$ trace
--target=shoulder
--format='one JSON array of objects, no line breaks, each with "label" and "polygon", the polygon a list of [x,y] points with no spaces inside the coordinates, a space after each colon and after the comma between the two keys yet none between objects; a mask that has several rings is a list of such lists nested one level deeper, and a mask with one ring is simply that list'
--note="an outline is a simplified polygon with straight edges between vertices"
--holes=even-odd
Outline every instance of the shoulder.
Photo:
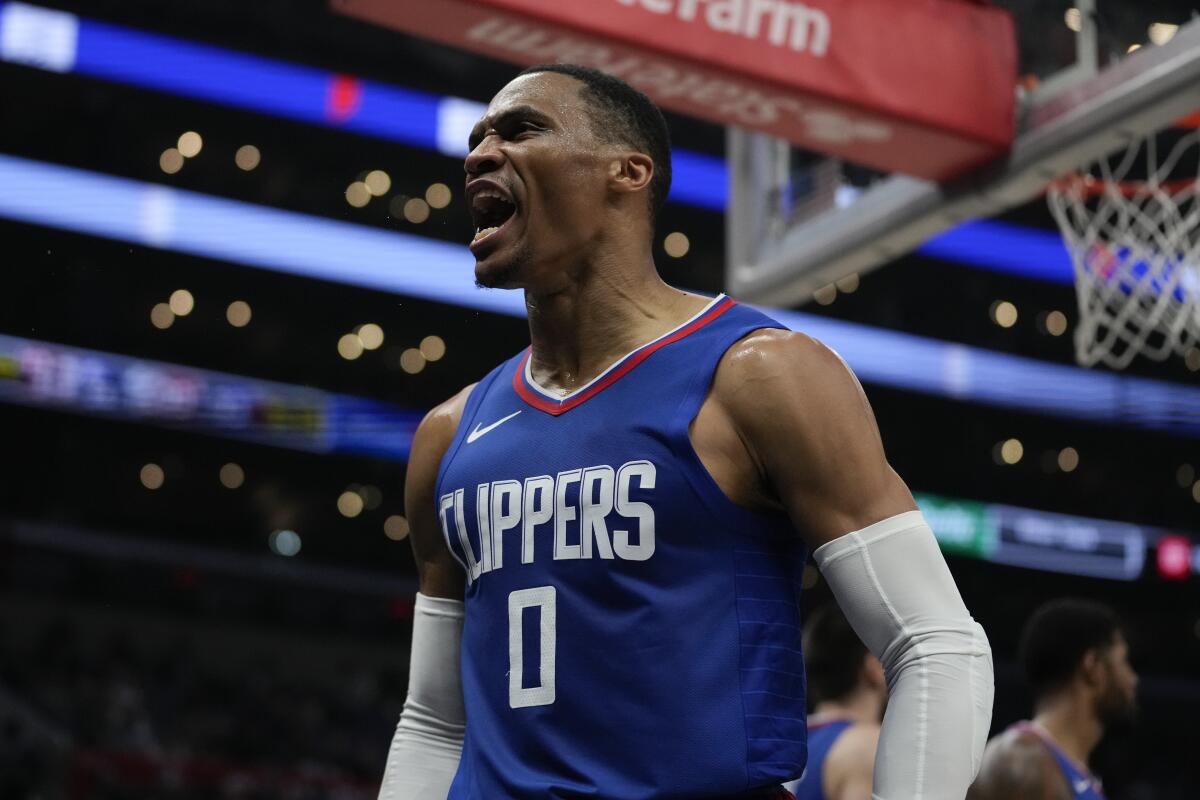
[{"label": "shoulder", "polygon": [[822,788],[826,796],[833,798],[870,798],[874,772],[874,765],[880,730],[879,724],[862,722],[850,726],[838,736],[827,756],[822,775]]},{"label": "shoulder", "polygon": [[1048,747],[1034,732],[1013,728],[993,738],[986,747],[979,774],[969,797],[973,800],[988,800],[992,798],[1027,797],[1033,800],[1058,800],[1071,797],[1066,781]]},{"label": "shoulder", "polygon": [[996,764],[1014,764],[1049,761],[1054,762],[1047,745],[1033,732],[1014,727],[996,736],[989,742],[985,751],[985,763],[989,760]]},{"label": "shoulder", "polygon": [[859,772],[871,775],[881,729],[880,724],[861,722],[852,725],[840,734],[828,753],[827,769],[834,769],[844,773]]},{"label": "shoulder", "polygon": [[418,426],[414,437],[410,463],[420,460],[432,460],[437,464],[452,442],[462,418],[467,401],[476,384],[472,384],[463,388],[453,396],[435,406],[427,413]]},{"label": "shoulder", "polygon": [[837,353],[820,341],[802,333],[776,329],[760,329],[744,337],[729,347],[719,363],[713,383],[712,396],[749,441],[765,437],[767,444],[782,431],[807,439],[823,430],[858,424],[868,407],[861,387],[851,370]]},{"label": "shoulder", "polygon": [[833,350],[820,341],[801,332],[774,328],[762,328],[749,333],[728,348],[720,363],[720,368],[738,377],[762,379],[779,376],[782,368],[794,369],[800,367],[820,373],[832,371],[839,372],[848,372],[846,365]]}]

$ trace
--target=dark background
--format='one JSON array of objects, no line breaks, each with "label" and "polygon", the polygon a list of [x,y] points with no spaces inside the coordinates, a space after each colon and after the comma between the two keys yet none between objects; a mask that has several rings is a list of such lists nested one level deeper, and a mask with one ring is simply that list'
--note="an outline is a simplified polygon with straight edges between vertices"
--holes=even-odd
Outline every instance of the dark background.
[{"label": "dark background", "polygon": [[[372,797],[405,692],[414,569],[407,543],[384,535],[384,520],[403,513],[404,463],[355,455],[299,452],[164,427],[0,404],[0,437],[6,457],[0,489],[0,798]],[[526,324],[518,319],[0,219],[0,333],[356,395],[423,411],[527,344]],[[457,159],[368,137],[83,77],[0,63],[0,152],[455,243],[470,236]],[[1200,466],[1197,440],[993,408],[867,385],[892,463],[914,490],[1170,529],[1200,542],[1200,502],[1178,478],[1182,465]],[[1152,552],[1144,575],[1132,583],[1100,580],[949,558],[968,605],[992,638],[997,670],[996,729],[1030,713],[1013,652],[1021,624],[1040,602],[1067,593],[1113,604],[1128,622],[1144,712],[1134,730],[1113,732],[1093,759],[1112,799],[1200,797],[1191,721],[1200,715],[1200,582],[1167,582],[1155,572]],[[181,3],[99,0],[45,4],[94,19],[416,89],[486,102],[516,69],[332,15],[318,0]],[[808,312],[1065,364],[1073,363],[1070,335],[1050,336],[1036,323],[1039,312],[1058,309],[1075,321],[1072,289],[909,255],[862,278],[860,289]],[[688,288],[717,293],[723,286],[723,218],[715,213],[672,203],[661,217],[660,232],[683,231],[692,249],[679,260],[656,251],[664,279]],[[1008,2],[1022,28],[1022,72],[1047,75],[1074,57],[1061,3]],[[375,167],[392,175],[392,195],[418,196],[439,180],[455,190],[452,203],[418,226],[390,215],[386,201],[352,209],[343,198],[346,184]],[[1144,40],[1149,21],[1184,22],[1187,3],[1104,3],[1102,42],[1107,54]],[[724,131],[706,123],[670,116],[675,145],[720,156]],[[351,362],[337,355],[337,337],[368,320],[385,328],[385,346]],[[185,129],[202,131],[205,149],[176,174],[163,174],[158,157]],[[195,311],[161,332],[150,325],[150,308],[183,286],[195,296]],[[447,355],[413,376],[399,368],[400,353],[432,333],[445,340]],[[1200,375],[1178,358],[1163,364],[1137,360],[1128,372],[1196,387]],[[338,511],[339,494],[369,485],[379,504],[350,519]],[[1082,455],[1076,471],[1046,470],[1039,455],[1070,444]],[[1055,225],[1040,199],[1002,218],[1050,230]],[[269,549],[270,534],[283,527],[303,536],[302,552],[287,559]],[[1024,441],[1026,457],[1012,466],[995,462],[995,444],[1014,435]],[[249,141],[264,153],[260,168],[247,173],[233,167],[232,152]],[[235,298],[250,302],[254,319],[243,329],[225,323],[225,307]],[[988,314],[999,298],[1021,309],[1017,325],[1001,329]],[[217,472],[227,461],[242,465],[247,479],[237,490],[222,487]],[[149,491],[138,478],[144,464],[161,464],[166,483]],[[819,579],[805,602],[829,602]]]}]

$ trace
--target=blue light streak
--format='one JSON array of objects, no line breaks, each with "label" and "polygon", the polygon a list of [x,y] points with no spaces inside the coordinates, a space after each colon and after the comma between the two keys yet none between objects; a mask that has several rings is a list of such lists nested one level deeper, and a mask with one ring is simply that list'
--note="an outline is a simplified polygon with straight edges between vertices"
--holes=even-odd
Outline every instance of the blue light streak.
[{"label": "blue light streak", "polygon": [[[230,200],[0,154],[0,217],[257,267],[518,317],[525,315],[520,293],[475,288],[473,281],[473,260],[465,246]],[[840,353],[864,381],[958,400],[1096,422],[1128,425],[1200,439],[1200,388],[1062,365],[786,310],[769,310],[781,323],[819,338]]]}]

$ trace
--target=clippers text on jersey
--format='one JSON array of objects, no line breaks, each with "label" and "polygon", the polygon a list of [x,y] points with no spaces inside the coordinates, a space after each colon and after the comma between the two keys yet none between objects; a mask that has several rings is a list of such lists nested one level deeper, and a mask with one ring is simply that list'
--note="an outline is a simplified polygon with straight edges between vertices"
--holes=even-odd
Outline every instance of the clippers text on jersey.
[{"label": "clippers text on jersey", "polygon": [[655,515],[651,504],[639,499],[655,488],[656,466],[647,460],[633,460],[617,466],[596,465],[517,480],[499,480],[474,486],[475,513],[468,520],[466,488],[461,488],[442,494],[438,508],[444,535],[452,552],[462,553],[468,578],[472,581],[493,570],[533,563],[536,557],[557,560],[602,558],[641,561],[649,559],[655,551]]}]

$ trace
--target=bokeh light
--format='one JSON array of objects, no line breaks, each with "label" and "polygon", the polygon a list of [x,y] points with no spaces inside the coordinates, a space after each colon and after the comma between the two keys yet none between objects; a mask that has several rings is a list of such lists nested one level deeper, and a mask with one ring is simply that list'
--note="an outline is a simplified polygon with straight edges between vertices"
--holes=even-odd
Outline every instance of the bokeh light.
[{"label": "bokeh light", "polygon": [[174,174],[178,172],[182,169],[185,159],[178,149],[172,147],[164,150],[160,156],[159,163],[161,170],[165,173],[170,174]]},{"label": "bokeh light", "polygon": [[1068,325],[1068,321],[1066,316],[1062,311],[1054,310],[1047,314],[1045,320],[1045,327],[1048,334],[1057,337],[1062,335],[1066,332]]},{"label": "bokeh light", "polygon": [[1003,328],[1011,328],[1016,324],[1018,317],[1018,311],[1015,305],[1008,301],[996,301],[990,308],[990,317],[997,325]]},{"label": "bokeh light", "polygon": [[358,208],[365,207],[369,202],[372,196],[366,184],[360,181],[355,181],[349,185],[345,192],[346,201],[352,206]]},{"label": "bokeh light", "polygon": [[417,198],[411,198],[403,205],[403,214],[405,219],[410,223],[419,224],[425,222],[428,218],[430,214],[430,207],[423,199]]},{"label": "bokeh light", "polygon": [[426,359],[420,350],[413,348],[408,348],[401,354],[400,361],[401,369],[405,372],[411,374],[416,374],[422,371],[426,365]]},{"label": "bokeh light", "polygon": [[374,323],[366,323],[358,328],[357,335],[361,341],[362,347],[368,350],[376,350],[384,343],[384,332],[380,326]]},{"label": "bokeh light", "polygon": [[817,290],[813,294],[813,298],[819,305],[826,306],[831,304],[836,300],[837,292],[836,285],[831,283]]},{"label": "bokeh light", "polygon": [[674,258],[680,258],[686,255],[690,248],[690,242],[688,238],[684,233],[676,231],[668,234],[664,239],[663,246],[666,254]]},{"label": "bokeh light", "polygon": [[245,301],[237,300],[229,304],[226,311],[226,318],[230,325],[240,328],[248,325],[251,320],[252,314],[251,307]]},{"label": "bokeh light", "polygon": [[1008,465],[1013,465],[1019,462],[1022,458],[1024,454],[1024,447],[1020,440],[1015,438],[1011,438],[1006,440],[999,445],[999,454],[1001,462]]},{"label": "bokeh light", "polygon": [[171,293],[168,303],[169,309],[177,316],[185,316],[191,313],[194,308],[194,297],[187,289],[178,289]]},{"label": "bokeh light", "polygon": [[406,538],[410,531],[409,521],[402,515],[391,515],[384,522],[384,530],[386,537],[394,541],[400,541]]},{"label": "bokeh light", "polygon": [[150,490],[156,490],[162,487],[165,481],[165,473],[161,466],[155,463],[147,463],[141,469],[139,475],[140,480],[143,486]]},{"label": "bokeh light", "polygon": [[160,330],[164,330],[172,326],[175,320],[175,314],[171,309],[169,304],[160,302],[152,308],[150,315],[152,325]]},{"label": "bokeh light", "polygon": [[342,358],[348,360],[354,360],[360,357],[364,351],[364,347],[362,339],[356,334],[352,333],[348,333],[340,337],[337,344],[337,351]]},{"label": "bokeh light", "polygon": [[337,502],[337,509],[344,517],[351,518],[355,518],[361,514],[364,508],[364,502],[361,496],[356,491],[346,490],[339,495]]},{"label": "bokeh light", "polygon": [[182,134],[177,141],[177,150],[186,158],[191,158],[197,156],[201,151],[203,144],[202,136],[194,131],[189,131]]},{"label": "bokeh light", "polygon": [[220,482],[225,488],[232,489],[240,488],[243,484],[245,479],[245,474],[243,468],[235,463],[231,462],[225,464],[220,468],[219,475]]},{"label": "bokeh light", "polygon": [[850,294],[856,291],[860,284],[860,278],[857,273],[853,273],[842,278],[835,282],[836,288],[844,293]]},{"label": "bokeh light", "polygon": [[286,557],[293,557],[300,552],[302,545],[301,537],[295,531],[288,529],[274,531],[269,538],[269,546],[273,553]]},{"label": "bokeh light", "polygon": [[440,360],[445,355],[446,349],[446,345],[441,337],[434,335],[424,337],[419,346],[419,350],[422,356],[428,361],[433,362]]},{"label": "bokeh light", "polygon": [[451,191],[447,185],[442,183],[435,183],[428,187],[425,193],[425,199],[428,205],[435,209],[442,209],[448,206],[452,199],[452,195]]},{"label": "bokeh light", "polygon": [[377,197],[382,196],[390,190],[392,181],[389,175],[385,171],[376,169],[368,173],[363,182],[370,194]]},{"label": "bokeh light", "polygon": [[256,168],[261,163],[261,154],[258,148],[253,145],[244,145],[239,147],[235,154],[235,162],[236,166],[244,171],[250,171]]}]

